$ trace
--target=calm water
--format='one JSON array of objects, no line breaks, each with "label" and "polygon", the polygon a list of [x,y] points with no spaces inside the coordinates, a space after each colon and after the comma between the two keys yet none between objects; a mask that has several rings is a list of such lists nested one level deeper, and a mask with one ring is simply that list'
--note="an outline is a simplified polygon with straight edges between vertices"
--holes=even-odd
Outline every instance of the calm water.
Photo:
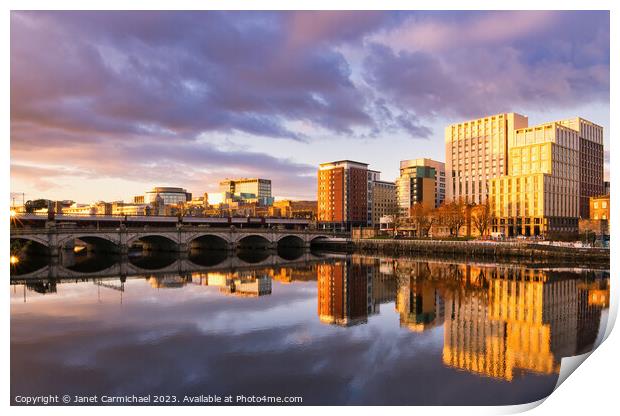
[{"label": "calm water", "polygon": [[15,265],[11,282],[11,396],[41,394],[176,395],[180,401],[185,395],[238,395],[301,396],[304,404],[513,404],[533,401],[548,395],[555,386],[562,357],[589,352],[601,337],[607,315],[609,272],[579,269],[530,268],[521,266],[320,254],[272,254],[266,253],[243,253],[231,259],[222,254],[198,255],[185,259],[162,256],[124,258],[79,256],[55,265],[33,259]]}]

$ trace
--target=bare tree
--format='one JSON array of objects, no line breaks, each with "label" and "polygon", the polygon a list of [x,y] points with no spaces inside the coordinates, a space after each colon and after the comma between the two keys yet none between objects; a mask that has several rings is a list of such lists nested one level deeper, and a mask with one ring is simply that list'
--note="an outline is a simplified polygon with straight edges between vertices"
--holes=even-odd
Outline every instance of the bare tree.
[{"label": "bare tree", "polygon": [[458,236],[459,231],[466,222],[466,206],[463,202],[459,201],[453,201],[442,206],[441,217],[444,225],[448,227],[450,231],[450,235],[454,236]]},{"label": "bare tree", "polygon": [[492,222],[493,218],[493,213],[488,199],[485,203],[477,205],[472,208],[472,213],[471,217],[474,224],[481,236],[485,236]]},{"label": "bare tree", "polygon": [[410,216],[412,221],[415,226],[417,235],[420,237],[426,236],[435,219],[432,209],[427,207],[420,203],[417,203],[411,207],[410,212]]}]

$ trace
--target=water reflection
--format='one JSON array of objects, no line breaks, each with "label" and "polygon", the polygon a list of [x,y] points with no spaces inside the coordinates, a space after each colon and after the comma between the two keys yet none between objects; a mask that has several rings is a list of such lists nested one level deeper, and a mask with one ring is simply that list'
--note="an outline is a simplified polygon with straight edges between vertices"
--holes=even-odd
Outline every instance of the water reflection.
[{"label": "water reflection", "polygon": [[178,259],[178,255],[172,252],[160,251],[141,251],[129,256],[129,261],[134,265],[140,268],[148,270],[156,270],[165,268],[175,263]]},{"label": "water reflection", "polygon": [[240,272],[233,272],[223,273],[213,272],[204,274],[194,275],[194,281],[195,283],[198,276],[198,284],[206,286],[210,286],[217,287],[222,293],[233,294],[239,296],[261,296],[271,294],[272,288],[270,272],[266,269],[264,270],[259,270]]},{"label": "water reflection", "polygon": [[[139,348],[145,363],[152,353],[142,350],[143,341],[130,342],[122,333],[129,332],[178,349],[170,334],[179,332],[178,343],[206,336],[191,328],[200,327],[211,338],[203,347],[206,355],[194,365],[228,368],[216,381],[205,374],[196,374],[182,392],[193,389],[222,393],[260,390],[258,385],[276,395],[288,389],[307,398],[305,403],[356,404],[514,404],[538,399],[548,393],[555,383],[562,358],[590,351],[600,337],[609,300],[609,272],[604,271],[431,261],[302,253],[302,261],[269,254],[252,257],[257,265],[227,257],[210,265],[221,269],[196,268],[197,260],[142,258],[138,261],[122,259],[113,267],[126,272],[111,277],[59,276],[54,279],[13,279],[12,308],[12,382],[15,392],[33,389],[45,394],[55,390],[52,384],[24,379],[23,365],[32,370],[27,345],[49,345],[49,351],[67,351],[53,344],[74,332],[66,321],[90,319],[88,335],[117,344],[121,338],[130,344],[114,347],[131,355]],[[101,372],[91,388],[112,388],[103,381],[123,372],[113,360],[101,363],[82,357],[83,365]],[[126,308],[133,308],[131,314],[107,308],[108,314],[100,314],[90,296],[97,290],[97,302],[101,304],[101,290],[114,289]],[[66,364],[54,367],[68,392],[80,388],[80,381]],[[176,359],[169,362],[166,370],[183,378],[194,371]],[[447,393],[423,394],[428,383],[456,388],[463,394]],[[159,388],[170,393],[181,388],[178,378],[161,378]],[[156,377],[148,367],[134,369],[146,378]],[[140,385],[123,383],[130,393],[142,391]],[[357,372],[368,373],[369,381],[355,381]],[[127,273],[128,264],[140,265],[139,273]],[[37,371],[41,380],[47,380],[40,372],[50,365],[45,361]],[[294,358],[294,365],[282,368],[281,361]],[[222,343],[233,342],[233,350],[217,347]],[[73,354],[85,355],[73,341]],[[249,340],[264,331],[266,338]],[[318,378],[332,387],[331,391],[318,382]],[[65,355],[58,355],[58,363],[66,362]],[[117,356],[112,350],[99,353]],[[338,386],[338,379],[349,380]],[[168,270],[171,263],[178,271]],[[85,286],[89,279],[96,283]]]}]

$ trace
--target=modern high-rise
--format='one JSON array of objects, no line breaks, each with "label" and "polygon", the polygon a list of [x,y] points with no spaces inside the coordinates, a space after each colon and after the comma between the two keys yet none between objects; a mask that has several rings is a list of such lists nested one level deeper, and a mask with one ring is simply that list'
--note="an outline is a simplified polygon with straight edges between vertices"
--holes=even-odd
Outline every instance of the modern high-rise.
[{"label": "modern high-rise", "polygon": [[509,142],[508,174],[490,180],[490,201],[493,218],[492,232],[503,232],[506,236],[521,235],[547,235],[551,233],[575,232],[578,228],[580,185],[580,139],[577,131],[557,122],[553,122],[516,130]]},{"label": "modern high-rise", "polygon": [[445,164],[446,163],[427,158],[417,158],[419,159],[404,160],[400,161],[400,176],[415,172],[415,170],[411,168],[420,167],[431,167],[435,169],[436,176],[435,179],[435,201],[434,205],[436,208],[440,206],[444,203],[446,195],[446,173]]},{"label": "modern high-rise", "polygon": [[318,221],[322,228],[350,229],[354,227],[367,226],[372,223],[372,200],[369,196],[372,188],[371,181],[374,176],[373,171],[368,171],[368,164],[347,160],[342,160],[320,164],[318,174]]},{"label": "modern high-rise", "polygon": [[447,190],[445,198],[449,201],[459,200],[466,203],[484,203],[488,194],[488,180],[507,174],[508,170],[508,139],[514,130],[528,126],[528,117],[515,113],[503,113],[458,123],[447,126],[445,130]]},{"label": "modern high-rise", "polygon": [[409,216],[411,207],[418,203],[430,209],[439,207],[445,200],[446,177],[445,170],[445,163],[425,158],[420,159],[404,160],[400,162],[400,177],[396,180],[398,204],[401,215]]},{"label": "modern high-rise", "polygon": [[272,205],[274,200],[272,196],[272,191],[271,180],[268,179],[252,178],[228,179],[228,178],[220,182],[220,190],[224,201],[231,200],[236,200],[255,201],[262,205]]},{"label": "modern high-rise", "polygon": [[579,216],[582,218],[589,218],[589,197],[602,195],[605,193],[604,176],[604,158],[603,135],[603,127],[579,117],[573,118],[559,121],[559,123],[577,131],[579,139],[579,179],[580,185]]}]

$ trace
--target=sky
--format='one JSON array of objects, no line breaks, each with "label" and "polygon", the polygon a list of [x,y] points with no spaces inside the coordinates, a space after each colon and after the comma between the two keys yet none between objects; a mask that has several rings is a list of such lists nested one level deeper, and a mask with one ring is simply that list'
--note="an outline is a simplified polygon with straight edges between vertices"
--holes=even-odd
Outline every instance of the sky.
[{"label": "sky", "polygon": [[275,198],[316,199],[318,163],[344,159],[358,160],[381,172],[383,181],[396,179],[400,160],[424,157],[445,161],[444,127],[449,124],[492,114],[514,111],[528,116],[531,125],[579,115],[605,127],[605,176],[609,171],[609,50],[610,32],[608,11],[315,12],[47,11],[11,12],[11,34],[11,193],[18,199],[69,199],[80,202],[129,200],[155,186],[180,186],[197,195],[218,193],[218,181],[228,177],[258,177],[271,179]]}]

